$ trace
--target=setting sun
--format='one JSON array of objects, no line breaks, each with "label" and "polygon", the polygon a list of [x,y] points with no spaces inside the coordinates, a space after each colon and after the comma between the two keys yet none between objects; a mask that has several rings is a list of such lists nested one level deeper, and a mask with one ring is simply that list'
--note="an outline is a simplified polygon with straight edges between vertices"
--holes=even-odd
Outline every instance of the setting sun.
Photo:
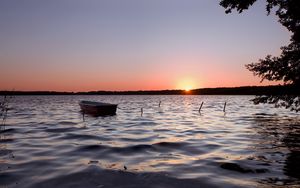
[{"label": "setting sun", "polygon": [[179,80],[177,83],[177,84],[176,88],[179,89],[185,90],[185,92],[189,92],[191,90],[196,88],[196,84],[194,80],[190,78],[186,78]]},{"label": "setting sun", "polygon": [[188,92],[191,90],[191,86],[190,88],[189,86],[184,89],[187,93]]}]

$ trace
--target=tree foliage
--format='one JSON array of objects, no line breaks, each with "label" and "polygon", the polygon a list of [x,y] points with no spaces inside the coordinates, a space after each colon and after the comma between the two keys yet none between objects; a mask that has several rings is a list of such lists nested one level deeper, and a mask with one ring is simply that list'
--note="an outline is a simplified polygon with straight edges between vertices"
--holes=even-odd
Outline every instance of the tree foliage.
[{"label": "tree foliage", "polygon": [[[281,47],[282,52],[280,56],[276,57],[269,55],[255,63],[247,64],[246,68],[254,73],[254,75],[261,77],[261,81],[265,80],[276,81],[283,81],[285,85],[293,88],[293,92],[279,95],[258,96],[253,100],[255,104],[262,103],[268,103],[275,104],[275,107],[285,107],[295,111],[300,111],[300,38],[300,0],[266,0],[266,10],[269,15],[274,10],[279,19],[278,21],[292,33],[289,45]],[[257,0],[221,0],[219,4],[226,9],[225,13],[231,13],[233,9],[240,13],[252,6]]]}]

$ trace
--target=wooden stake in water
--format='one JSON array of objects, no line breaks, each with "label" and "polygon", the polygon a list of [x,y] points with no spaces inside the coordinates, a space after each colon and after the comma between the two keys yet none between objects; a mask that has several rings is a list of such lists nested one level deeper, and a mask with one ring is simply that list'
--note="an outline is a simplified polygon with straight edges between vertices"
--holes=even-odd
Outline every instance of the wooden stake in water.
[{"label": "wooden stake in water", "polygon": [[226,105],[226,101],[224,104],[223,112],[225,113]]},{"label": "wooden stake in water", "polygon": [[141,117],[143,114],[143,108],[141,108]]},{"label": "wooden stake in water", "polygon": [[159,108],[161,104],[161,101],[159,101]]},{"label": "wooden stake in water", "polygon": [[200,106],[199,111],[200,112],[203,105],[203,101]]}]

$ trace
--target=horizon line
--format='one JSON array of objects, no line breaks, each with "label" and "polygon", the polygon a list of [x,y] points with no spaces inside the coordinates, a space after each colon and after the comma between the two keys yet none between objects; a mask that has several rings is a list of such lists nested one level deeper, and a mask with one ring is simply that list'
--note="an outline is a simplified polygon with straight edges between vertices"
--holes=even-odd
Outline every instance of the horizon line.
[{"label": "horizon line", "polygon": [[16,89],[8,90],[0,90],[0,92],[24,92],[28,93],[33,92],[44,92],[63,93],[80,93],[99,92],[139,92],[150,92],[169,91],[181,91],[190,92],[198,90],[207,89],[232,89],[236,88],[255,87],[266,87],[287,86],[285,85],[278,84],[276,85],[265,85],[261,86],[257,85],[237,86],[228,87],[224,86],[216,87],[209,87],[201,88],[189,89],[188,91],[184,89],[164,89],[156,90],[158,89],[150,90],[145,90],[141,89],[137,90],[98,90],[80,91],[66,91],[48,90],[14,90]]}]

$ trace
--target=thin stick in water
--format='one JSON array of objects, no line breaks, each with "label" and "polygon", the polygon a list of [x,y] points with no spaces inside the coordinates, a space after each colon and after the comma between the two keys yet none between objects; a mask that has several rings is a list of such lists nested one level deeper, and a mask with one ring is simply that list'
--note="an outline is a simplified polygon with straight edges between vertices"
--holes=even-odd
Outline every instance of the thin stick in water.
[{"label": "thin stick in water", "polygon": [[224,104],[223,112],[225,112],[226,106],[226,101]]},{"label": "thin stick in water", "polygon": [[200,106],[199,111],[200,112],[204,102],[202,102]]},{"label": "thin stick in water", "polygon": [[143,114],[143,108],[141,108],[141,117]]},{"label": "thin stick in water", "polygon": [[161,104],[161,101],[159,101],[159,108]]}]

